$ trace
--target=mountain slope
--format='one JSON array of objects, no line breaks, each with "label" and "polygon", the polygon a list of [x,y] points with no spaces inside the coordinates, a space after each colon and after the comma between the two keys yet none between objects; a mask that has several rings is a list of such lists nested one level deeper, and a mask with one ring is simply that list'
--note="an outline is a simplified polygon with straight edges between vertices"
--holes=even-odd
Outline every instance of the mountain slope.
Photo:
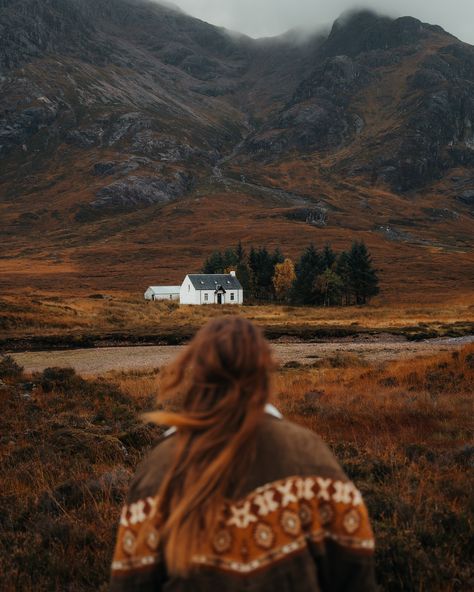
[{"label": "mountain slope", "polygon": [[300,43],[290,36],[259,41],[231,34],[166,6],[139,0],[0,0],[0,217],[1,270],[7,290],[32,285],[47,289],[140,289],[147,282],[178,281],[185,270],[197,269],[211,248],[228,246],[241,238],[248,242],[278,244],[293,257],[310,241],[346,246],[355,237],[368,241],[382,270],[387,299],[414,289],[412,278],[421,278],[439,294],[458,285],[468,288],[474,191],[474,49],[440,29],[408,17],[394,20],[363,11],[338,19],[328,35],[316,34]]}]

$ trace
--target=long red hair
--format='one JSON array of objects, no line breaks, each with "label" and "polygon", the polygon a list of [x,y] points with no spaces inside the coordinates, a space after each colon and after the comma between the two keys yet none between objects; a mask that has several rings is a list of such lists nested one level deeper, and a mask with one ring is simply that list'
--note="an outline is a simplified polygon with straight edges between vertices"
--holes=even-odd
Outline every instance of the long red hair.
[{"label": "long red hair", "polygon": [[199,553],[202,538],[215,528],[224,502],[229,496],[238,494],[255,450],[256,432],[270,394],[271,371],[273,364],[270,348],[260,329],[247,320],[238,316],[213,319],[199,330],[189,345],[165,371],[160,383],[160,398],[168,400],[177,396],[182,407],[181,413],[157,412],[148,415],[148,419],[161,425],[172,425],[177,427],[175,458],[158,491],[156,510],[160,525],[167,569],[173,574],[186,575],[192,570],[193,556]]}]

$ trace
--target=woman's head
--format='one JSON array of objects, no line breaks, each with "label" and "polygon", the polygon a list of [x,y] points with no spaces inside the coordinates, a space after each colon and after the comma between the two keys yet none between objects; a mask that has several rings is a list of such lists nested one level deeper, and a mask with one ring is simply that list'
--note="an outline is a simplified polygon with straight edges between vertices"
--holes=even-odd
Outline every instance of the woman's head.
[{"label": "woman's head", "polygon": [[249,321],[235,315],[211,320],[200,330],[183,352],[163,374],[160,396],[166,399],[176,395],[183,410],[179,413],[158,412],[148,417],[157,423],[177,426],[175,460],[158,492],[157,507],[162,524],[160,528],[164,534],[164,546],[168,567],[173,573],[186,574],[191,567],[193,554],[198,550],[201,532],[214,528],[223,500],[231,493],[235,493],[244,482],[246,471],[255,448],[257,428],[270,395],[270,379],[273,363],[269,345],[258,328]]},{"label": "woman's head", "polygon": [[270,375],[273,365],[269,344],[264,338],[260,329],[247,320],[238,316],[229,316],[211,320],[201,328],[185,350],[165,372],[161,385],[161,396],[168,396],[179,393],[184,413],[212,413],[213,408],[219,408],[225,405],[238,405],[243,412],[248,404],[253,407],[263,407],[269,397]]}]

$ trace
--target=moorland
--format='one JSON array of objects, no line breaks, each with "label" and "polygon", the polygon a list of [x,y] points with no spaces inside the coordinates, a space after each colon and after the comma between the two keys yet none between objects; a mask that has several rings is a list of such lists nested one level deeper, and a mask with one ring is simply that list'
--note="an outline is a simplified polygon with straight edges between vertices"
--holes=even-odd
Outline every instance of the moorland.
[{"label": "moorland", "polygon": [[[453,592],[471,589],[474,579],[472,568],[472,487],[474,451],[472,443],[472,393],[474,389],[474,348],[472,344],[451,352],[415,359],[370,364],[353,356],[338,356],[312,368],[286,367],[277,371],[274,382],[274,401],[287,417],[320,433],[338,456],[349,476],[357,482],[367,501],[377,540],[377,572],[382,591],[392,592],[407,591]],[[160,435],[160,428],[142,422],[139,415],[156,407],[160,368],[130,372],[116,371],[85,379],[69,368],[49,368],[29,376],[8,356],[0,361],[0,452],[3,485],[0,494],[0,566],[4,592],[35,590],[106,591],[115,531],[125,493],[136,466]],[[160,401],[165,407],[173,402]]]}]

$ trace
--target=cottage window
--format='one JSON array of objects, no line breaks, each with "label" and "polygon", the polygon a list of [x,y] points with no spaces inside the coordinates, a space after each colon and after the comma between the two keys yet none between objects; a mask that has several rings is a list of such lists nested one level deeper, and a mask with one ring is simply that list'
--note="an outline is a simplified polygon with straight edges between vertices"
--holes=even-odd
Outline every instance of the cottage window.
[{"label": "cottage window", "polygon": [[208,301],[208,295],[206,292],[204,295],[204,300],[207,301]]},{"label": "cottage window", "polygon": [[234,293],[230,293],[230,300],[233,301],[234,301],[235,298],[233,297],[235,296]]},{"label": "cottage window", "polygon": [[188,292],[190,292],[190,284],[188,284]]}]

